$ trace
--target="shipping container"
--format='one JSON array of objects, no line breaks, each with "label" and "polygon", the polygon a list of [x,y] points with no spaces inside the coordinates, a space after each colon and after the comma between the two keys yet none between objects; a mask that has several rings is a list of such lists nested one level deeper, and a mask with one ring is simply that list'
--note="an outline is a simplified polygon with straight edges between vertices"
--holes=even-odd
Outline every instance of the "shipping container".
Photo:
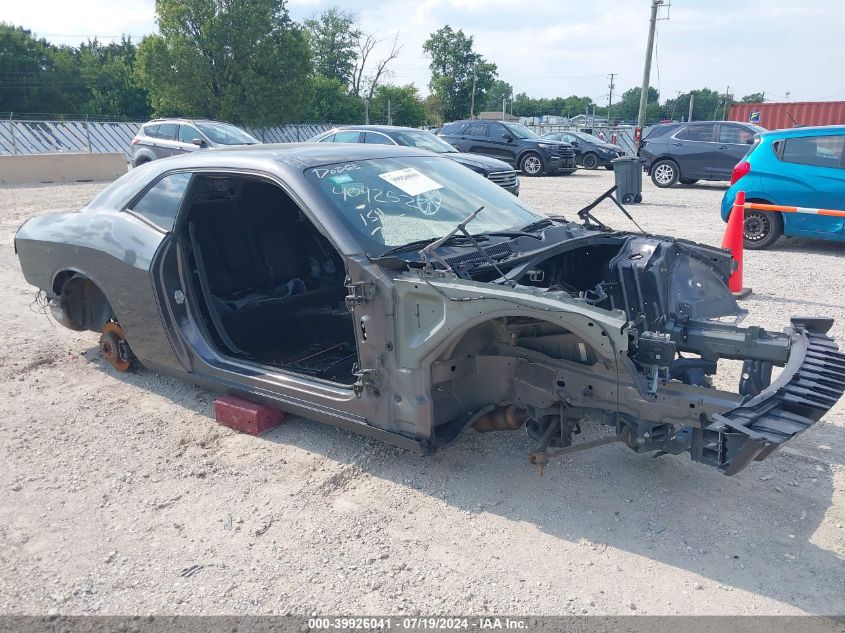
[{"label": "shipping container", "polygon": [[797,102],[775,103],[738,103],[731,106],[728,120],[755,123],[769,130],[784,129],[800,126],[811,126],[845,124],[845,101],[829,101],[827,102]]}]

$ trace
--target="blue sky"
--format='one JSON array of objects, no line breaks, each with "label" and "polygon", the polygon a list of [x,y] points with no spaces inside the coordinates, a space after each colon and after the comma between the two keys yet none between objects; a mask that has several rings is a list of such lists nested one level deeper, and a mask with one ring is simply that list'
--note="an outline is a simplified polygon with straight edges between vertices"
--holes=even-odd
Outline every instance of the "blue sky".
[{"label": "blue sky", "polygon": [[[415,83],[425,95],[429,78],[427,61],[421,47],[428,34],[447,23],[474,36],[477,50],[498,65],[500,77],[531,96],[588,95],[600,103],[607,102],[608,73],[616,73],[617,93],[640,83],[648,23],[649,0],[389,0],[289,0],[289,10],[299,21],[333,4],[356,12],[364,29],[388,38],[398,31],[403,50],[393,66],[393,83]],[[663,99],[677,92],[707,86],[721,91],[728,87],[737,97],[764,89],[771,100],[804,100],[845,99],[845,16],[842,0],[672,0],[668,20],[659,21],[655,63],[652,69],[652,85],[659,88]],[[74,44],[94,34],[105,40],[125,33],[138,37],[155,30],[154,0],[30,0],[23,2],[4,1],[0,20],[28,27],[52,42]]]}]

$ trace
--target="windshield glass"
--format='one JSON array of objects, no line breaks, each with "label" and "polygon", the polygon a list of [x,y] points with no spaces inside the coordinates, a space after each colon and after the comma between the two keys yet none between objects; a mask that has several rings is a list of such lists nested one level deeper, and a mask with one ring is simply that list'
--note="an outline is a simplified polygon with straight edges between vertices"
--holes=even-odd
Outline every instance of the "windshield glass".
[{"label": "windshield glass", "polygon": [[221,123],[196,123],[199,130],[213,142],[218,144],[227,145],[255,144],[259,143],[259,141],[239,128],[233,125]]},{"label": "windshield glass", "polygon": [[420,130],[409,130],[395,133],[394,139],[401,145],[419,148],[439,153],[452,153],[457,151],[455,148],[435,135],[429,132]]},{"label": "windshield glass", "polygon": [[516,137],[520,139],[539,138],[539,136],[527,127],[521,124],[507,123],[502,124]]},{"label": "windshield glass", "polygon": [[443,236],[480,207],[485,208],[467,228],[472,233],[516,230],[543,217],[502,188],[452,160],[432,156],[428,157],[397,157],[345,162],[308,169],[305,173],[310,183],[319,189],[338,215],[355,234],[368,254],[377,257],[392,248],[419,240],[434,240]]}]

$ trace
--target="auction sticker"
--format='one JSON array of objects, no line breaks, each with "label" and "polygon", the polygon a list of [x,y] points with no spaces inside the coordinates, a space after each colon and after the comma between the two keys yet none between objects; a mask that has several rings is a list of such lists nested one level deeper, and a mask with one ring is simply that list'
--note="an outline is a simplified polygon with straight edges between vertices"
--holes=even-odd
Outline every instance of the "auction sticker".
[{"label": "auction sticker", "polygon": [[405,193],[411,196],[416,196],[422,193],[442,188],[443,186],[414,168],[406,168],[404,169],[383,173],[378,176],[393,185]]}]

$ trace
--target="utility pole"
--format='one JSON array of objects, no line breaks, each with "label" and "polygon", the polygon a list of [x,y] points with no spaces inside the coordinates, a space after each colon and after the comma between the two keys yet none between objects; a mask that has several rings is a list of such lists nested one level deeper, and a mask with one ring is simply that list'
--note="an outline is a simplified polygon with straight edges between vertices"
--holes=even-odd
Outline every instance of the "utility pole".
[{"label": "utility pole", "polygon": [[507,98],[503,97],[502,108],[502,120],[505,121],[506,119],[506,99]]},{"label": "utility pole", "polygon": [[387,102],[388,108],[388,125],[392,125],[392,121],[391,102],[389,98]]},{"label": "utility pole", "polygon": [[365,124],[369,125],[370,121],[369,120],[369,100],[365,98]]},{"label": "utility pole", "polygon": [[476,65],[473,68],[473,79],[471,101],[471,108],[470,119],[474,119],[474,106],[476,86],[477,75],[476,74]]},{"label": "utility pole", "polygon": [[614,83],[614,79],[617,73],[610,73],[609,76],[610,82],[609,86],[608,103],[607,115],[608,125],[611,125],[611,114],[612,100],[613,92],[615,87]]},{"label": "utility pole", "polygon": [[673,99],[673,108],[669,118],[673,121],[674,121],[674,115],[676,110],[677,104],[677,102],[679,98],[682,93],[681,91],[675,91],[676,93],[676,97],[674,101]]},{"label": "utility pole", "polygon": [[688,122],[691,122],[693,118],[693,113],[694,95],[691,91],[690,93],[689,106],[689,111]]},{"label": "utility pole", "polygon": [[[640,131],[639,138],[641,138],[642,130],[645,124],[650,75],[657,17],[658,8],[664,4],[664,0],[652,0],[651,7],[650,21],[642,85],[637,125]],[[637,147],[639,148],[640,142],[638,138]]]}]

